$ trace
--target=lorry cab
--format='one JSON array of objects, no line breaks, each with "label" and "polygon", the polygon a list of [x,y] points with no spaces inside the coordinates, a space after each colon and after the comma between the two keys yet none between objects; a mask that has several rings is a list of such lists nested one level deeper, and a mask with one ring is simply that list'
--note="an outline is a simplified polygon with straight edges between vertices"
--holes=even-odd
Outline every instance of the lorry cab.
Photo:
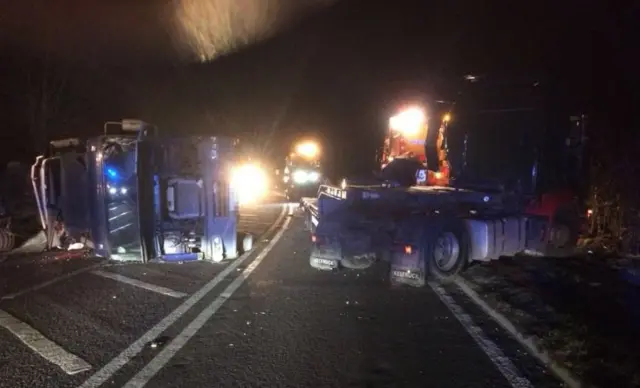
[{"label": "lorry cab", "polygon": [[[85,249],[105,258],[123,261],[183,261],[203,259],[217,261],[237,257],[236,227],[237,205],[229,184],[230,164],[236,141],[230,138],[190,136],[163,136],[157,133],[156,128],[137,120],[126,120],[107,124],[103,135],[86,139],[69,139],[52,143],[48,154],[38,157],[31,170],[31,177],[47,249]],[[110,125],[119,127],[116,131],[107,130]]]}]

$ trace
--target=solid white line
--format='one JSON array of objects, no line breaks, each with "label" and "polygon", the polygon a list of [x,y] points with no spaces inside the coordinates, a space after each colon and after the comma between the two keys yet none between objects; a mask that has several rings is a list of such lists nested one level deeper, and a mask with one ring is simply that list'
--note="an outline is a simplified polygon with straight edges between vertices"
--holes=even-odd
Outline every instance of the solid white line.
[{"label": "solid white line", "polygon": [[183,298],[187,296],[187,294],[182,292],[177,291],[164,287],[145,282],[118,274],[112,272],[100,270],[90,272],[92,274],[120,282],[154,292],[164,295],[176,298]]},{"label": "solid white line", "polygon": [[70,353],[52,341],[48,339],[37,330],[4,311],[0,309],[0,325],[9,331],[21,340],[26,345],[35,352],[48,361],[59,366],[66,374],[73,375],[91,369],[91,365],[75,355]]},{"label": "solid white line", "polygon": [[499,371],[505,378],[513,388],[533,388],[532,383],[522,375],[510,359],[504,355],[503,351],[492,341],[484,333],[473,321],[471,317],[467,314],[443,288],[435,283],[429,282],[430,286],[443,303],[453,314],[467,332],[484,352]]},{"label": "solid white line", "polygon": [[[148,343],[152,342],[210,292],[249,257],[253,252],[253,250],[242,255],[236,259],[215,277],[187,299],[179,306],[156,325],[149,330],[142,336],[83,383],[79,388],[97,388],[106,382],[132,359],[145,349]],[[276,229],[285,215],[286,207],[283,206],[281,214],[271,228],[266,232],[267,234]]]},{"label": "solid white line", "polygon": [[476,304],[515,339],[536,358],[543,364],[550,368],[553,373],[569,387],[577,388],[584,385],[576,378],[568,370],[552,360],[548,354],[537,346],[532,337],[528,337],[518,331],[514,325],[503,315],[491,307],[469,286],[465,280],[458,278],[455,283],[467,296],[470,300]]},{"label": "solid white line", "polygon": [[22,290],[14,293],[3,296],[0,300],[12,299],[30,292],[36,291],[54,284],[59,282],[73,277],[81,273],[89,271],[101,266],[101,262],[96,264],[73,271],[44,282]]},{"label": "solid white line", "polygon": [[238,289],[250,275],[260,264],[280,239],[288,227],[291,220],[289,217],[285,222],[283,226],[264,249],[242,273],[208,306],[189,324],[141,370],[130,380],[125,384],[123,388],[144,387],[175,355],[205,324],[219,309]]}]

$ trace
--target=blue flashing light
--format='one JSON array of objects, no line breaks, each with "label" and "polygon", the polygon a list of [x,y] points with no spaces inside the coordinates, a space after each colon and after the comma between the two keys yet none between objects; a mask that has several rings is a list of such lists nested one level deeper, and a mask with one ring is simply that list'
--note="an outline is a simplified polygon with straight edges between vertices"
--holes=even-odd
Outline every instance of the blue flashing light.
[{"label": "blue flashing light", "polygon": [[119,175],[118,171],[113,168],[109,167],[105,168],[106,177],[116,180],[115,179],[119,179]]}]

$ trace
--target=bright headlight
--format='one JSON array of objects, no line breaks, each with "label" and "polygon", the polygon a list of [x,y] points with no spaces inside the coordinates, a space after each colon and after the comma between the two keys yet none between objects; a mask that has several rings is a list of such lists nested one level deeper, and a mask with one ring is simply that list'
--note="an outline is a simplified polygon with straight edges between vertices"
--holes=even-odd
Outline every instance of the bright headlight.
[{"label": "bright headlight", "polygon": [[293,174],[292,178],[293,178],[294,183],[301,184],[312,182],[316,182],[320,179],[320,175],[318,172],[312,171],[297,170]]},{"label": "bright headlight", "polygon": [[300,170],[298,170],[293,173],[293,180],[294,182],[299,184],[307,182],[308,178],[308,174],[306,171]]},{"label": "bright headlight", "polygon": [[264,170],[258,166],[253,164],[246,164],[233,169],[231,175],[230,185],[235,190],[238,195],[240,204],[245,203],[254,202],[266,194],[268,187],[268,181],[267,176]]},{"label": "bright headlight", "polygon": [[126,195],[128,192],[128,188],[123,186],[124,187],[116,187],[109,185],[107,185],[107,189],[109,194],[113,196],[115,196],[119,194],[122,195]]},{"label": "bright headlight", "polygon": [[308,175],[309,180],[313,182],[317,182],[320,178],[320,174],[318,172],[312,171],[314,172],[310,172]]}]

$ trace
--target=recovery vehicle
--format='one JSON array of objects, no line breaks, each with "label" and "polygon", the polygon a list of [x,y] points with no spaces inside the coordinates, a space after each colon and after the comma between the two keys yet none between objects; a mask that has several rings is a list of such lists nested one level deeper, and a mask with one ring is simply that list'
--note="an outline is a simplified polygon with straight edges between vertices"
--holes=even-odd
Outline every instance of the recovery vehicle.
[{"label": "recovery vehicle", "polygon": [[91,254],[118,261],[175,261],[208,260],[216,262],[237,257],[238,249],[236,229],[238,205],[236,192],[231,186],[234,169],[234,150],[237,140],[232,137],[165,135],[159,133],[156,127],[136,119],[105,123],[103,135],[85,139],[74,138],[51,142],[50,153],[38,157],[31,169],[31,178],[39,211],[42,230],[40,237],[27,242],[26,249],[36,241],[42,241],[44,249],[87,250]]},{"label": "recovery vehicle", "polygon": [[[410,107],[390,120],[390,133],[386,140],[381,172],[375,185],[361,185],[345,180],[340,187],[322,185],[317,197],[302,200],[312,241],[310,265],[320,270],[365,269],[377,261],[390,262],[390,282],[422,286],[429,275],[441,280],[451,279],[473,262],[485,262],[517,254],[564,255],[574,252],[582,219],[583,211],[579,200],[582,156],[584,152],[586,115],[566,116],[544,105],[535,86],[509,94],[503,89],[500,93],[474,92],[439,112],[437,103]],[[411,143],[418,135],[427,141]],[[407,175],[412,182],[406,185]]]},{"label": "recovery vehicle", "polygon": [[320,148],[317,142],[311,141],[303,141],[296,144],[293,150],[285,160],[285,166],[283,173],[284,190],[288,201],[293,202],[298,202],[301,198],[317,195],[318,190],[323,179],[321,171],[320,154]]}]

